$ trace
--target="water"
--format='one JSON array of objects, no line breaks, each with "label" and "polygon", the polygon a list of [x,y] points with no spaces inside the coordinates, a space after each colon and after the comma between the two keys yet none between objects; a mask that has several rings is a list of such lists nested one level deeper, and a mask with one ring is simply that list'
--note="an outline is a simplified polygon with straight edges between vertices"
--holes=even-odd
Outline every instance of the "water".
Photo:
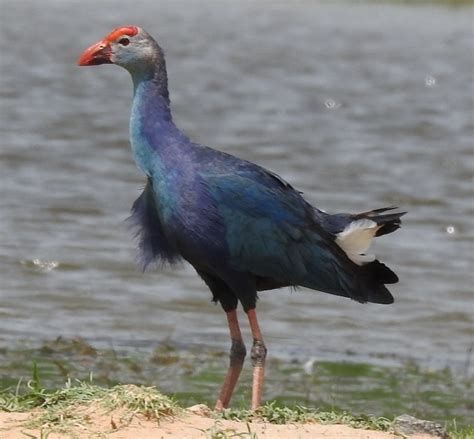
[{"label": "water", "polygon": [[[378,240],[376,254],[398,273],[402,281],[391,288],[397,300],[393,306],[361,305],[348,300],[306,290],[262,292],[258,310],[270,356],[394,363],[411,357],[428,367],[467,370],[473,345],[472,304],[473,231],[472,226],[473,115],[472,8],[462,7],[295,2],[290,4],[259,2],[116,2],[2,1],[1,7],[1,97],[0,346],[37,343],[57,337],[79,335],[91,341],[126,349],[150,348],[167,339],[180,345],[227,349],[228,339],[224,312],[211,304],[208,290],[190,267],[141,273],[134,264],[135,246],[124,221],[145,180],[133,164],[128,145],[128,120],[132,86],[126,72],[114,66],[79,68],[74,63],[81,51],[120,24],[140,24],[156,37],[166,50],[174,115],[179,126],[193,139],[256,162],[275,171],[305,193],[308,200],[327,211],[360,211],[393,204],[409,211],[401,231]],[[246,323],[244,336],[250,341]]]}]

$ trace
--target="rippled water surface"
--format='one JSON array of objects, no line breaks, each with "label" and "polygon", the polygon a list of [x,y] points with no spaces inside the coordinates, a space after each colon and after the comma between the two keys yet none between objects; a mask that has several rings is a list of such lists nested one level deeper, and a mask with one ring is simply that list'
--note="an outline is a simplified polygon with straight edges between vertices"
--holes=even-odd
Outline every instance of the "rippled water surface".
[{"label": "rippled water surface", "polygon": [[148,348],[166,339],[179,344],[227,348],[228,342],[224,312],[210,303],[210,293],[190,267],[140,272],[134,263],[135,245],[124,221],[145,180],[133,163],[128,144],[128,119],[132,88],[128,73],[114,66],[78,69],[74,62],[82,50],[120,24],[142,24],[166,50],[175,122],[195,140],[250,160],[276,171],[302,191],[315,206],[331,211],[360,211],[393,204],[409,211],[401,231],[377,240],[376,253],[398,273],[402,281],[391,288],[397,300],[393,306],[366,305],[308,290],[263,292],[257,309],[271,356],[340,360],[347,358],[386,363],[412,358],[430,367],[466,370],[472,348],[473,216],[472,184],[473,96],[471,7],[457,7],[298,2],[180,2],[0,1],[1,100],[0,345],[11,346],[21,342],[36,343],[59,336],[76,336],[126,349]]}]

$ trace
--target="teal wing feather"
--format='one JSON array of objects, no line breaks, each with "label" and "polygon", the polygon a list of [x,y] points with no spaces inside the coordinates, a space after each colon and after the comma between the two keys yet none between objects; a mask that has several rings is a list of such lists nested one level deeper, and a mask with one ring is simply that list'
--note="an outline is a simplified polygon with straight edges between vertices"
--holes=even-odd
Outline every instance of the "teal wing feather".
[{"label": "teal wing feather", "polygon": [[273,174],[264,175],[262,170],[258,170],[258,178],[248,170],[231,174],[207,175],[205,178],[226,228],[226,239],[231,264],[235,270],[249,272],[264,278],[270,278],[282,284],[305,286],[334,294],[351,297],[363,301],[354,288],[355,266],[334,241],[333,237],[329,234],[315,221],[313,209],[294,189],[281,180],[276,181]]}]

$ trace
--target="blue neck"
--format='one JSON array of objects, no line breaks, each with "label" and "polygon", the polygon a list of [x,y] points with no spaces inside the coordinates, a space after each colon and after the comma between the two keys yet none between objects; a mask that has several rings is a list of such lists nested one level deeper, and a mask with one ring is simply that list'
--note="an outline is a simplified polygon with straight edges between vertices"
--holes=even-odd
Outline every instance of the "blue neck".
[{"label": "blue neck", "polygon": [[130,70],[134,86],[134,94],[130,122],[130,132],[131,146],[135,161],[138,167],[147,175],[162,171],[162,163],[161,156],[174,144],[176,139],[183,136],[172,120],[167,83],[166,70],[163,61],[147,70],[134,71]]},{"label": "blue neck", "polygon": [[148,88],[150,93],[151,92],[163,98],[169,106],[170,102],[168,88],[167,74],[165,62],[162,54],[161,54],[158,61],[148,64],[140,64],[136,66],[130,66],[129,71],[132,77],[134,88],[134,97],[137,93],[137,89],[144,87]]}]

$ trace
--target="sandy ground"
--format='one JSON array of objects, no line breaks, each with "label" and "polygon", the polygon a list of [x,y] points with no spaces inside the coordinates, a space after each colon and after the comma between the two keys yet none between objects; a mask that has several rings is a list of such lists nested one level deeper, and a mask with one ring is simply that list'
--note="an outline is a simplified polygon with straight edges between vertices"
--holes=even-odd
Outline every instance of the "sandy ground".
[{"label": "sandy ground", "polygon": [[[75,437],[82,439],[96,437],[104,437],[112,439],[155,439],[168,438],[191,439],[202,439],[211,438],[219,432],[225,432],[228,437],[255,439],[269,438],[276,439],[312,439],[316,438],[331,439],[390,439],[401,438],[390,433],[375,431],[355,429],[344,425],[323,425],[314,423],[278,425],[261,422],[253,422],[248,424],[244,422],[217,420],[211,418],[205,413],[195,410],[196,413],[189,411],[180,418],[169,418],[158,423],[141,417],[136,417],[127,425],[120,425],[121,412],[114,412],[105,414],[95,413],[90,417],[88,427],[77,426],[72,430],[73,434],[63,433],[51,433],[46,436],[46,429],[42,432],[38,429],[34,430],[25,428],[21,425],[31,417],[33,413],[12,413],[0,412],[0,439],[24,439],[29,437],[54,439]],[[425,439],[433,437],[425,435],[413,435],[411,439]]]}]

